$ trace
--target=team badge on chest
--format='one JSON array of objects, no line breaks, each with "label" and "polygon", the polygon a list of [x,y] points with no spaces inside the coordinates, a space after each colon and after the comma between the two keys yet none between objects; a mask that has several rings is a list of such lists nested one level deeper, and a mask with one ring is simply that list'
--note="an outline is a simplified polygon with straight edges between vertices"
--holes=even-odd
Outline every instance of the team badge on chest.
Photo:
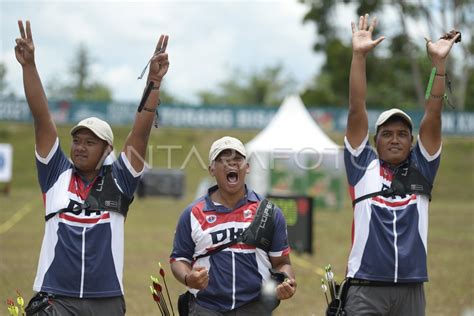
[{"label": "team badge on chest", "polygon": [[210,215],[206,216],[206,221],[209,223],[214,223],[216,221],[217,217],[216,215]]},{"label": "team badge on chest", "polygon": [[252,211],[248,209],[244,211],[243,214],[244,218],[250,218],[252,215]]}]

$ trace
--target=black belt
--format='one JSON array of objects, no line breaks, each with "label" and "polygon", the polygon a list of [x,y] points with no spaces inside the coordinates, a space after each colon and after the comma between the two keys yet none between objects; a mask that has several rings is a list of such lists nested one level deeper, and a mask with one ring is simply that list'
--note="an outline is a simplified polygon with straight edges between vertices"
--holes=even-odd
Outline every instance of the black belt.
[{"label": "black belt", "polygon": [[418,283],[398,283],[394,282],[376,281],[372,280],[356,279],[352,278],[348,280],[350,285],[361,286],[377,286],[381,287],[386,286],[390,286],[409,285],[413,285]]}]

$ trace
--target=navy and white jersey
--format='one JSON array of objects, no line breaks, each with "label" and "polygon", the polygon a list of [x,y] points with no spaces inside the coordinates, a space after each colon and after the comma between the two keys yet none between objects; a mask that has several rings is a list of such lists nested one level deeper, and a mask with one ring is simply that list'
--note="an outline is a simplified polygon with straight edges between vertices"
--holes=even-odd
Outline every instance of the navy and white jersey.
[{"label": "navy and white jersey", "polygon": [[187,288],[196,298],[198,304],[206,308],[216,311],[223,312],[232,310],[259,298],[261,287],[264,282],[270,278],[269,268],[271,268],[269,256],[278,257],[289,254],[290,250],[287,235],[286,222],[280,209],[276,208],[272,246],[268,253],[259,248],[241,243],[235,244],[215,254],[194,260],[198,256],[204,254],[218,246],[236,239],[250,224],[254,217],[261,198],[251,190],[247,190],[246,196],[237,205],[235,209],[231,210],[210,200],[210,195],[218,188],[215,186],[209,189],[208,194],[200,198],[187,207],[181,215],[176,229],[173,248],[170,261],[180,260],[185,261],[193,265],[207,268],[209,272],[209,282],[207,288],[200,290]]},{"label": "navy and white jersey", "polygon": [[[38,269],[33,288],[34,291],[42,291],[62,296],[82,298],[95,298],[119,296],[123,295],[122,277],[123,273],[124,227],[125,217],[119,213],[103,211],[93,213],[83,210],[80,214],[68,212],[57,214],[45,223],[45,231],[39,259]],[[95,180],[87,185],[75,170],[73,165],[61,150],[58,138],[55,143],[46,158],[42,158],[36,152],[36,159],[39,181],[44,201],[45,215],[54,213],[68,206],[71,199],[83,204]],[[137,185],[141,173],[136,173],[123,152],[119,158],[112,163],[112,175],[119,189],[128,197],[132,197]]]},{"label": "navy and white jersey", "polygon": [[[385,197],[377,196],[360,201],[355,206],[353,212],[352,241],[352,248],[349,256],[347,277],[370,280],[405,283],[424,282],[428,280],[427,267],[427,247],[429,198],[425,195],[410,194],[405,196]],[[360,146],[354,150],[345,137],[345,166],[349,185],[349,189],[352,201],[361,196],[389,188],[392,180],[393,172],[386,163],[378,158],[375,151],[369,144],[367,136]],[[441,149],[433,155],[429,155],[419,139],[411,150],[409,159],[427,180],[432,185],[439,166]]]}]

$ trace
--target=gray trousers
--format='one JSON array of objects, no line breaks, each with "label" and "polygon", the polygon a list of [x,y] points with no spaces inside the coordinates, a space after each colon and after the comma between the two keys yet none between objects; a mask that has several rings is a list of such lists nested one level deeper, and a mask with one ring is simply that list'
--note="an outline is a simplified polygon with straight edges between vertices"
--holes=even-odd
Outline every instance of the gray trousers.
[{"label": "gray trousers", "polygon": [[348,291],[346,303],[344,308],[348,316],[357,315],[362,315],[366,316],[370,315],[385,316],[425,316],[425,299],[423,282],[414,284],[401,284],[394,286],[363,286],[351,285]]},{"label": "gray trousers", "polygon": [[110,316],[120,316],[125,315],[126,310],[125,305],[125,301],[123,296],[118,297],[104,298],[86,299],[63,297],[57,297],[53,298],[50,306],[42,312],[34,314],[40,316]]},{"label": "gray trousers", "polygon": [[189,303],[189,315],[194,316],[256,316],[268,316],[272,314],[272,311],[275,305],[269,306],[268,307],[261,301],[256,301],[242,306],[231,311],[226,312],[222,313],[205,308],[201,306],[196,303],[195,299],[191,299]]}]

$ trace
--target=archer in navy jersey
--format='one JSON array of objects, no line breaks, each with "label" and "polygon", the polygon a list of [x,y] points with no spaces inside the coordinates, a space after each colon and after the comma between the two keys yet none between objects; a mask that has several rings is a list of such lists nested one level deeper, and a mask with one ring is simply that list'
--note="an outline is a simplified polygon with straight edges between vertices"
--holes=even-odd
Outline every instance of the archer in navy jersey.
[{"label": "archer in navy jersey", "polygon": [[420,124],[418,139],[413,147],[413,133],[414,125],[410,117],[402,110],[395,108],[382,112],[375,123],[374,149],[368,143],[368,117],[365,103],[367,90],[366,73],[366,60],[368,53],[384,40],[383,36],[373,40],[372,35],[376,25],[376,18],[369,22],[369,15],[360,16],[358,23],[352,23],[352,61],[350,75],[349,105],[344,157],[350,193],[353,204],[352,246],[348,261],[347,274],[350,286],[347,292],[345,311],[349,315],[425,315],[425,300],[423,282],[428,282],[427,263],[428,210],[431,197],[431,189],[440,163],[441,143],[441,116],[443,95],[445,91],[446,59],[459,34],[451,39],[442,38],[435,42],[427,41],[427,49],[433,68],[426,99],[424,116]]},{"label": "archer in navy jersey", "polygon": [[[125,217],[121,214],[110,211],[90,212],[86,209],[79,212],[65,212],[57,214],[46,222],[45,230],[34,287],[35,291],[70,297],[87,298],[110,297],[123,295],[122,277],[123,273],[124,227]],[[61,150],[57,139],[49,155],[44,159],[36,155],[39,182],[43,195],[46,216],[67,207],[72,200],[83,204],[94,184],[102,179],[105,166],[101,168],[96,178],[90,183],[85,182],[73,164],[69,161]],[[136,173],[130,165],[126,156],[122,153],[117,160],[112,163],[112,175],[120,191],[131,198],[138,184],[140,173]]]},{"label": "archer in navy jersey", "polygon": [[[26,314],[71,315],[125,315],[125,305],[122,282],[124,242],[124,222],[144,165],[147,144],[159,99],[161,81],[167,72],[169,64],[166,51],[168,36],[161,35],[150,63],[147,85],[153,88],[136,113],[132,129],[117,160],[108,165],[103,163],[113,151],[113,132],[108,123],[96,117],[87,118],[81,121],[71,130],[72,142],[69,161],[60,148],[56,127],[48,107],[48,102],[36,66],[30,21],[26,21],[26,31],[22,21],[18,22],[21,37],[16,39],[15,55],[22,67],[25,95],[34,120],[38,177],[44,201],[45,211],[45,231],[33,290],[37,292],[28,305]],[[34,308],[38,302],[46,302],[39,311]]]},{"label": "archer in navy jersey", "polygon": [[[428,281],[427,268],[427,257],[428,213],[429,199],[426,195],[407,194],[406,196],[399,196],[389,197],[377,196],[363,200],[355,205],[354,212],[352,249],[349,257],[347,277],[358,279],[408,283]],[[376,192],[391,186],[394,171],[389,164],[379,159],[367,139],[359,148],[353,149],[345,138],[345,163],[350,192],[352,200],[369,193]],[[440,163],[440,151],[430,156],[424,148],[422,143],[418,141],[410,153],[409,159],[432,184]]]},{"label": "archer in navy jersey", "polygon": [[237,239],[250,224],[254,218],[261,199],[256,193],[246,187],[245,176],[249,169],[245,148],[238,139],[226,136],[214,142],[209,153],[209,173],[216,178],[217,185],[209,189],[208,193],[194,202],[185,209],[180,218],[176,230],[173,249],[170,260],[173,273],[177,280],[186,285],[193,298],[189,303],[190,316],[202,313],[225,313],[231,311],[239,315],[269,313],[261,299],[262,286],[271,279],[269,269],[273,268],[287,276],[287,280],[276,287],[274,296],[280,300],[292,297],[296,289],[296,283],[290,261],[286,222],[280,209],[275,209],[272,240],[269,251],[241,242],[235,243],[220,251],[215,252],[216,248]]}]

